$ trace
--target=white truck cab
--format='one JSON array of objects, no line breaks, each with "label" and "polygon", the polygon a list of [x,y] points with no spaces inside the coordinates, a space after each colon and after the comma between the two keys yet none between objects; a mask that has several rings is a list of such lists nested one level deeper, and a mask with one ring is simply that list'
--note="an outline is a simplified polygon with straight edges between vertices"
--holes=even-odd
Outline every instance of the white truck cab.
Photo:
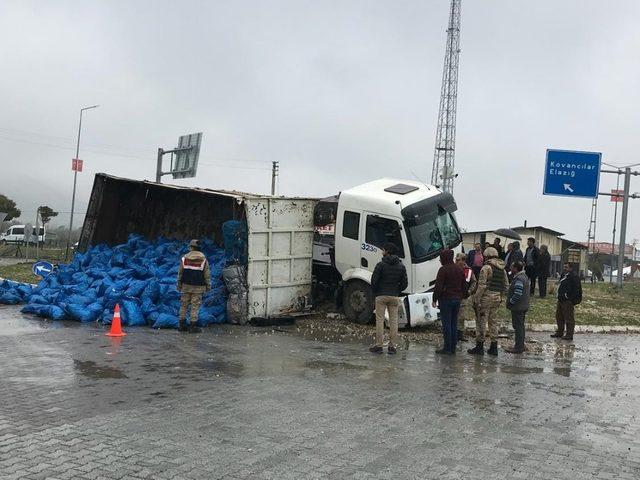
[{"label": "white truck cab", "polygon": [[345,314],[354,321],[365,323],[370,322],[374,304],[373,294],[370,284],[373,270],[382,257],[382,246],[387,242],[392,242],[397,246],[401,260],[405,266],[409,280],[400,314],[400,324],[413,326],[433,323],[437,317],[437,310],[431,306],[433,289],[437,272],[440,266],[439,255],[443,248],[450,248],[460,252],[462,238],[454,216],[457,207],[452,195],[441,191],[435,187],[412,181],[383,178],[343,191],[336,197],[335,230],[332,240],[334,245],[333,264],[340,277],[343,290],[342,302]]}]

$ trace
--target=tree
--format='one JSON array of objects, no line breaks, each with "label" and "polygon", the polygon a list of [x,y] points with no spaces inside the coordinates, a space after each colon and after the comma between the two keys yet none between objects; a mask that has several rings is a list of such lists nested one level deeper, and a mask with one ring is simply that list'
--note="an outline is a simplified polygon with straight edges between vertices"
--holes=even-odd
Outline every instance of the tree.
[{"label": "tree", "polygon": [[54,211],[54,210],[47,206],[40,206],[39,210],[43,225],[44,226],[54,217],[58,216],[58,212]]},{"label": "tree", "polygon": [[12,200],[4,195],[0,194],[0,212],[8,213],[4,221],[9,221],[15,218],[20,217],[22,211],[16,208],[16,203]]}]

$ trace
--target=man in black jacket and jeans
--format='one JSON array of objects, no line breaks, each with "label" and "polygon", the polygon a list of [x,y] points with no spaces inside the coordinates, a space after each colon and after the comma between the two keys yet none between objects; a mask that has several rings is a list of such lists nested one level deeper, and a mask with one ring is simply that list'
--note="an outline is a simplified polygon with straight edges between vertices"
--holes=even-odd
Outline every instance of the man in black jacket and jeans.
[{"label": "man in black jacket and jeans", "polygon": [[383,353],[385,311],[388,311],[390,332],[388,354],[395,354],[397,349],[399,296],[408,286],[408,279],[405,267],[396,253],[398,248],[392,243],[386,243],[383,248],[383,258],[376,266],[372,275],[371,284],[375,298],[376,328],[376,343],[368,349],[373,353]]},{"label": "man in black jacket and jeans", "polygon": [[582,301],[582,288],[580,280],[575,272],[573,272],[571,264],[567,263],[563,267],[563,274],[559,281],[558,292],[558,300],[556,312],[557,331],[550,337],[571,341],[573,339],[575,324],[574,307]]},{"label": "man in black jacket and jeans", "polygon": [[529,237],[527,241],[528,246],[526,250],[524,255],[525,267],[525,272],[530,281],[530,295],[533,296],[535,292],[535,285],[537,273],[537,265],[540,252],[537,246],[535,245],[536,241],[534,237]]}]

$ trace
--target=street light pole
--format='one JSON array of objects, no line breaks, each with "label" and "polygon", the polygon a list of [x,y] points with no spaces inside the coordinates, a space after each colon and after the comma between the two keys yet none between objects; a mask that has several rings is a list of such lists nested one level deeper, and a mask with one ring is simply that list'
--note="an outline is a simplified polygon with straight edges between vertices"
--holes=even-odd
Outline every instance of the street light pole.
[{"label": "street light pole", "polygon": [[[75,205],[75,200],[77,181],[77,168],[74,172],[74,177],[72,199],[70,218],[69,229],[66,247],[65,260],[68,260],[73,224]],[[79,156],[79,151],[81,134],[82,122],[83,111],[96,108],[100,105],[92,105],[94,106],[85,107],[80,109],[79,126],[78,131],[76,153],[75,159],[77,160]]]}]

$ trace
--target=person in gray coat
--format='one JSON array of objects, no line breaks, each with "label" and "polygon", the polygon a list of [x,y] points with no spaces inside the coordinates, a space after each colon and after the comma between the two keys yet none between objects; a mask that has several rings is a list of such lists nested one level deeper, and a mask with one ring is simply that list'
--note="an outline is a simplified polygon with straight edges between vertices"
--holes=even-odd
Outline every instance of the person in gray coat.
[{"label": "person in gray coat", "polygon": [[521,261],[517,261],[512,264],[511,270],[512,276],[512,281],[509,287],[507,298],[506,307],[510,310],[512,318],[512,323],[515,333],[515,343],[513,347],[504,350],[509,353],[519,354],[525,352],[525,316],[529,308],[530,298],[530,281],[524,270],[524,263]]}]

